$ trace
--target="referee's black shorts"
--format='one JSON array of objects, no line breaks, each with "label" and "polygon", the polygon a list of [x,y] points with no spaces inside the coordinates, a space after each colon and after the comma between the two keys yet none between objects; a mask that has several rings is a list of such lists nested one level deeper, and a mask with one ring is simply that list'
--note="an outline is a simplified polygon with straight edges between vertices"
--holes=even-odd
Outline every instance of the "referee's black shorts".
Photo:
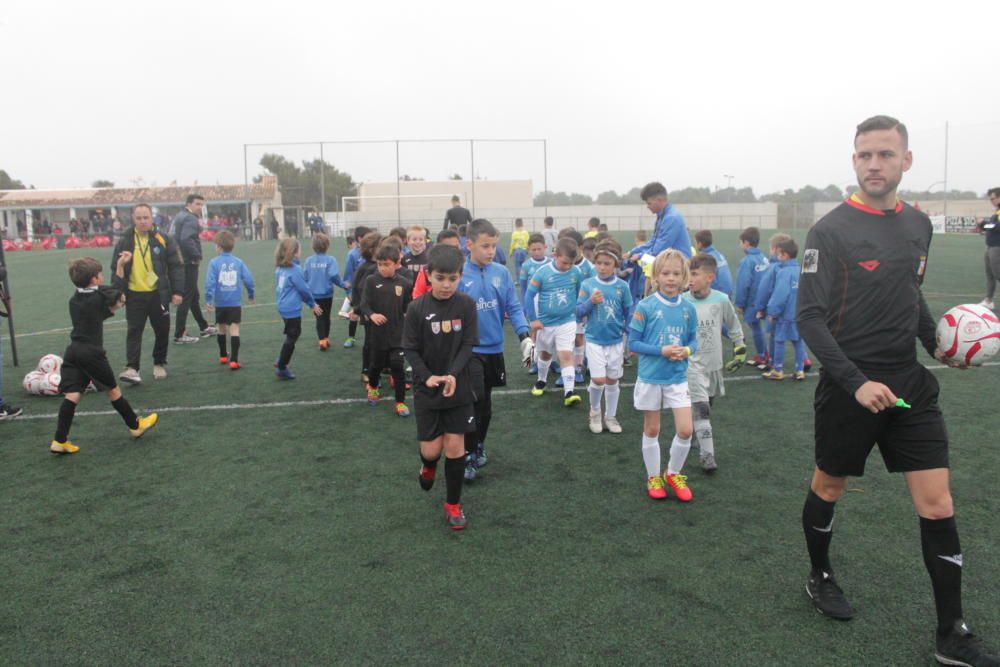
[{"label": "referee's black shorts", "polygon": [[863,476],[867,457],[877,443],[888,472],[908,472],[949,467],[948,440],[945,424],[938,403],[939,385],[935,376],[922,365],[915,364],[906,370],[878,373],[865,372],[868,378],[887,385],[897,397],[905,399],[913,408],[891,408],[876,414],[861,406],[853,396],[833,381],[825,372],[821,372],[815,395],[815,456],[817,468],[830,475],[838,477]]},{"label": "referee's black shorts", "polygon": [[58,390],[60,394],[84,392],[92,380],[99,391],[107,391],[116,387],[117,383],[114,372],[110,365],[104,349],[97,346],[78,343],[73,343],[66,349],[60,373],[61,378]]},{"label": "referee's black shorts", "polygon": [[454,434],[463,434],[474,431],[476,427],[474,408],[472,403],[444,409],[431,409],[422,404],[418,396],[414,401],[418,440],[422,442],[431,441],[447,433]]}]

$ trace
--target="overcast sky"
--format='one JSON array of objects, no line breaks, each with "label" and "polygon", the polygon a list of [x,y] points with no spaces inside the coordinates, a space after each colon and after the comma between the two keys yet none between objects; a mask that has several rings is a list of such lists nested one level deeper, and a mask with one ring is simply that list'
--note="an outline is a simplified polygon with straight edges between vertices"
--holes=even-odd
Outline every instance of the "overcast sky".
[{"label": "overcast sky", "polygon": [[[700,186],[752,186],[758,195],[787,187],[849,185],[853,127],[873,113],[893,114],[910,126],[914,165],[902,187],[940,189],[945,174],[944,125],[950,121],[949,187],[981,191],[1000,184],[1000,92],[995,25],[986,3],[838,2],[764,2],[615,3],[524,2],[296,2],[149,2],[5,0],[0,15],[0,49],[5,62],[0,112],[0,169],[38,188],[85,187],[98,177],[126,185],[139,176],[149,183],[243,183],[245,143],[391,139],[547,138],[549,188],[591,194],[661,180],[669,188]],[[542,190],[542,151],[538,144],[484,144],[476,148],[476,172],[483,178],[529,178]],[[400,172],[431,179],[470,173],[468,145],[403,144]],[[326,146],[326,159],[361,182],[394,179],[395,148],[388,145]],[[249,148],[251,177],[264,149],[299,160],[319,156],[316,147]]]}]

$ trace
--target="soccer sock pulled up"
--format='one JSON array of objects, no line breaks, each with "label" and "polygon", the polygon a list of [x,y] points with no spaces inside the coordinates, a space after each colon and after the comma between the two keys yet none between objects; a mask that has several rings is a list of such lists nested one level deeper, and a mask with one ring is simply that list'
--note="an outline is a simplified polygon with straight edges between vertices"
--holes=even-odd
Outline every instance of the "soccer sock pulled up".
[{"label": "soccer sock pulled up", "polygon": [[65,443],[68,439],[69,432],[71,427],[77,404],[65,398],[64,398],[59,408],[57,427],[54,440],[59,443]]},{"label": "soccer sock pulled up", "polygon": [[538,380],[542,382],[547,382],[547,378],[552,363],[552,359],[547,360],[543,360],[539,358],[537,361],[538,375]]},{"label": "soccer sock pulled up", "polygon": [[826,501],[810,489],[807,495],[803,509],[802,518],[802,523],[812,568],[815,571],[833,572],[829,557],[829,548],[832,537],[835,503]]},{"label": "soccer sock pulled up", "polygon": [[708,419],[699,419],[694,421],[694,428],[697,435],[699,445],[703,454],[714,454],[714,438],[711,424]]},{"label": "soccer sock pulled up", "polygon": [[220,357],[224,357],[228,356],[227,354],[226,335],[221,333],[216,335],[220,354]]},{"label": "soccer sock pulled up", "polygon": [[683,439],[675,435],[671,444],[670,453],[668,464],[668,474],[672,475],[679,474],[682,470],[691,447],[691,438]]},{"label": "soccer sock pulled up", "polygon": [[575,370],[571,367],[565,367],[561,369],[561,376],[563,380],[565,394],[573,391],[575,387]]},{"label": "soccer sock pulled up", "polygon": [[239,356],[240,342],[240,336],[236,335],[230,336],[230,343],[231,351],[230,360],[234,362],[238,361]]},{"label": "soccer sock pulled up", "polygon": [[573,360],[576,372],[582,372],[583,365],[585,357],[585,346],[575,346],[573,353]]},{"label": "soccer sock pulled up", "polygon": [[465,462],[465,456],[455,458],[450,458],[446,457],[445,462],[446,492],[446,502],[449,504],[459,504],[461,500],[462,485],[464,480]]},{"label": "soccer sock pulled up", "polygon": [[599,413],[601,410],[601,399],[605,389],[605,385],[598,385],[591,380],[590,384],[588,386],[588,391],[590,402],[590,411],[593,413]]},{"label": "soccer sock pulled up", "polygon": [[647,477],[652,477],[660,475],[661,471],[660,462],[660,444],[658,440],[658,436],[648,436],[644,433],[642,437],[642,454],[647,473]]},{"label": "soccer sock pulled up", "polygon": [[605,417],[616,417],[620,394],[620,385],[619,383],[605,385],[605,401],[606,405],[605,412]]},{"label": "soccer sock pulled up", "polygon": [[117,400],[111,402],[112,407],[120,414],[128,428],[135,429],[139,427],[138,419],[131,406],[124,396],[120,396]]},{"label": "soccer sock pulled up", "polygon": [[943,519],[928,519],[920,516],[921,547],[925,564],[931,579],[938,619],[938,633],[942,636],[950,632],[956,621],[962,618],[961,584],[963,559],[955,520],[953,516]]}]

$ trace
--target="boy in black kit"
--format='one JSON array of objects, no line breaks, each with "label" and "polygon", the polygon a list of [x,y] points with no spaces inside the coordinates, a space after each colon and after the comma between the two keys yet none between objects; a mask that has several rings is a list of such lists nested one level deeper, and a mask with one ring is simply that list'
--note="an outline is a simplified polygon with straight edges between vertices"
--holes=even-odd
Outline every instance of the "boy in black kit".
[{"label": "boy in black kit", "polygon": [[59,391],[64,397],[59,412],[56,433],[50,445],[50,452],[56,455],[77,453],[80,449],[67,439],[76,408],[87,386],[91,381],[108,395],[115,410],[121,415],[133,437],[138,438],[158,422],[155,413],[139,419],[121,393],[103,347],[103,322],[124,304],[124,267],[132,258],[131,252],[124,251],[119,256],[112,285],[102,285],[102,264],[89,256],[74,260],[69,264],[69,275],[77,290],[68,303],[73,327],[70,335],[71,341],[64,354]]},{"label": "boy in black kit", "polygon": [[381,369],[390,367],[395,396],[395,413],[401,417],[409,416],[410,412],[405,403],[404,355],[401,346],[404,316],[411,299],[413,284],[408,271],[400,271],[401,249],[397,242],[386,240],[377,249],[374,257],[377,267],[376,272],[366,278],[362,287],[360,311],[370,322],[365,344],[370,348],[367,366],[368,382],[367,398],[370,405],[376,406],[379,402]]},{"label": "boy in black kit", "polygon": [[427,491],[432,488],[440,455],[444,450],[447,493],[445,508],[448,525],[455,530],[466,528],[467,521],[460,503],[465,464],[464,434],[475,430],[474,404],[476,400],[469,365],[474,347],[479,342],[476,305],[469,296],[458,291],[464,260],[460,251],[454,247],[439,245],[430,250],[427,270],[432,290],[412,302],[406,312],[402,345],[406,358],[414,372],[414,399],[422,465],[419,475],[420,487]]}]

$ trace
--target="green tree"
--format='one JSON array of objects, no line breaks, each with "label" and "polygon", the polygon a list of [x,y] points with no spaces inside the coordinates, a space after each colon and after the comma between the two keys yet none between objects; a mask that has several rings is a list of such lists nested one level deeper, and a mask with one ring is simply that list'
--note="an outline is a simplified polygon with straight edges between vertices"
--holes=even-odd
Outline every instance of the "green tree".
[{"label": "green tree", "polygon": [[109,180],[100,179],[92,182],[91,187],[94,188],[110,188],[114,187],[115,183]]},{"label": "green tree", "polygon": [[459,181],[463,180],[462,176],[460,174],[456,173],[448,177],[448,180]]},{"label": "green tree", "polygon": [[613,190],[608,190],[597,195],[596,202],[599,205],[617,205],[622,203],[622,196],[618,195],[618,193]]},{"label": "green tree", "polygon": [[751,203],[756,202],[756,198],[751,187],[738,188],[729,187],[719,189],[711,193],[711,203]]},{"label": "green tree", "polygon": [[593,198],[589,195],[578,193],[571,193],[569,196],[571,206],[572,205],[589,205],[593,204]]},{"label": "green tree", "polygon": [[570,204],[570,199],[566,192],[562,191],[561,192],[543,191],[534,196],[534,206],[564,206]]},{"label": "green tree", "polygon": [[712,199],[712,194],[710,188],[706,187],[685,187],[685,188],[669,191],[668,196],[669,200],[674,203],[711,203]]},{"label": "green tree", "polygon": [[27,187],[20,180],[12,179],[5,170],[0,170],[0,190],[11,190],[24,189]]},{"label": "green tree", "polygon": [[[357,192],[357,185],[348,173],[339,170],[329,163],[316,159],[309,161],[303,161],[301,167],[283,156],[269,153],[261,158],[260,165],[270,173],[276,175],[284,206],[307,206],[319,209],[321,205],[321,172],[325,186],[326,208],[336,210],[343,196],[355,196]],[[261,181],[263,174],[254,177],[254,183]]]}]

